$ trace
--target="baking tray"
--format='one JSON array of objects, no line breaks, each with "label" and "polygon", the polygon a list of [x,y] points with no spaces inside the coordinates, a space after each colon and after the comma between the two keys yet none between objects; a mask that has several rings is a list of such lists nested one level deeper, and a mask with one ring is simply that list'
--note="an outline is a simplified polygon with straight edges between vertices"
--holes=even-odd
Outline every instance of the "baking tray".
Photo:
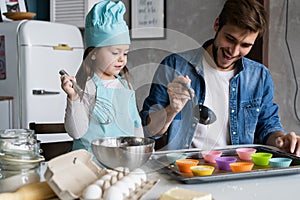
[{"label": "baking tray", "polygon": [[166,155],[162,155],[156,158],[155,160],[165,167],[161,167],[161,173],[166,173],[170,175],[174,179],[188,184],[201,183],[239,179],[254,178],[280,175],[295,174],[300,173],[300,158],[295,156],[291,154],[286,153],[276,149],[269,146],[259,145],[243,145],[241,146],[236,146],[232,148],[216,149],[223,152],[222,156],[234,156],[238,158],[237,162],[238,161],[242,161],[238,157],[236,151],[237,148],[248,147],[257,149],[257,152],[265,152],[272,153],[273,157],[282,157],[291,158],[292,160],[290,167],[282,168],[273,168],[269,166],[258,166],[254,165],[252,171],[246,172],[233,172],[229,171],[219,170],[216,164],[208,163],[204,161],[202,156],[201,151],[195,152],[187,151],[189,152],[181,152],[188,154],[188,158],[199,159],[199,165],[203,164],[210,165],[215,167],[213,174],[209,176],[195,176],[191,173],[182,173],[178,170],[177,166],[173,164],[168,162]]}]

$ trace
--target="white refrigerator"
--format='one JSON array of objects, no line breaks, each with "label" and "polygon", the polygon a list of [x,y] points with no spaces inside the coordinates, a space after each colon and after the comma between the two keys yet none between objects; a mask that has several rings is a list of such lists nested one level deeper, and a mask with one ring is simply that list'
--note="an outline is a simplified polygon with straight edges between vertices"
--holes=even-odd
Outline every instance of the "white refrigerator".
[{"label": "white refrigerator", "polygon": [[[83,41],[80,30],[76,26],[50,22],[34,20],[22,20],[24,21],[0,22],[0,96],[13,96],[12,117],[13,119],[12,128],[28,128],[30,122],[45,123],[62,123],[64,120],[64,115],[66,103],[66,95],[61,88],[59,70],[64,69],[71,75],[75,75],[82,61],[84,48]],[[0,120],[3,117],[0,110]]]}]

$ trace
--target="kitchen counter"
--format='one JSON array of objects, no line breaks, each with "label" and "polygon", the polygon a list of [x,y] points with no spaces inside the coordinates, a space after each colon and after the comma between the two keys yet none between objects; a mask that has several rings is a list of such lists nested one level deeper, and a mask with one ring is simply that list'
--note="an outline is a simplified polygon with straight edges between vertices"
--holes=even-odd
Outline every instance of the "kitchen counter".
[{"label": "kitchen counter", "polygon": [[[257,200],[270,199],[274,200],[291,199],[299,199],[299,191],[300,187],[299,183],[300,179],[300,173],[296,174],[284,175],[280,175],[256,178],[248,178],[236,180],[231,180],[211,182],[195,184],[188,184],[177,181],[172,179],[171,175],[165,174],[169,171],[160,170],[162,165],[158,165],[157,162],[150,162],[143,167],[147,174],[148,179],[153,180],[159,180],[159,182],[149,191],[145,194],[142,200],[158,200],[161,194],[170,189],[175,187],[179,187],[196,191],[206,193],[211,193],[214,200]],[[43,174],[47,166],[46,162],[41,164],[41,174]]]}]

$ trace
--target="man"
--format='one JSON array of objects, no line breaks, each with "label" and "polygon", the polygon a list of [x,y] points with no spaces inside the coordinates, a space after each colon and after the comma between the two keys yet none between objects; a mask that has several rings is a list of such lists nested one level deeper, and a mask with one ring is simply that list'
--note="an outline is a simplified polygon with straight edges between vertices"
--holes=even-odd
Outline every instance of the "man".
[{"label": "man", "polygon": [[[282,127],[278,114],[278,106],[273,101],[274,92],[272,78],[268,69],[261,64],[246,58],[245,57],[250,51],[257,39],[263,35],[266,25],[266,14],[262,5],[255,0],[227,0],[220,14],[215,21],[214,26],[216,33],[214,39],[207,41],[202,48],[168,56],[162,62],[154,76],[149,96],[145,100],[141,114],[145,131],[152,137],[158,138],[164,134],[168,134],[168,144],[166,148],[171,149],[194,148],[211,149],[219,146],[257,143],[275,146],[300,157],[300,137],[293,132],[286,133]],[[208,106],[216,113],[217,121],[210,125],[202,125],[193,120],[190,96],[185,85],[190,85],[196,102]]]}]

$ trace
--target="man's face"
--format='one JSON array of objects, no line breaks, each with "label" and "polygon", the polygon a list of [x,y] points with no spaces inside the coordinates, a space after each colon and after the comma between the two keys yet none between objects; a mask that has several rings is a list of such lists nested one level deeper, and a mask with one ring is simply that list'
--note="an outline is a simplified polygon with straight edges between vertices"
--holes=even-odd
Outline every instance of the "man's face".
[{"label": "man's face", "polygon": [[258,35],[258,32],[251,32],[248,30],[242,29],[237,26],[229,25],[224,25],[219,31],[218,26],[218,19],[215,24],[215,28],[216,34],[213,45],[212,50],[214,60],[219,70],[225,71],[228,70],[232,70],[236,61],[242,57],[247,55],[250,51]]}]

